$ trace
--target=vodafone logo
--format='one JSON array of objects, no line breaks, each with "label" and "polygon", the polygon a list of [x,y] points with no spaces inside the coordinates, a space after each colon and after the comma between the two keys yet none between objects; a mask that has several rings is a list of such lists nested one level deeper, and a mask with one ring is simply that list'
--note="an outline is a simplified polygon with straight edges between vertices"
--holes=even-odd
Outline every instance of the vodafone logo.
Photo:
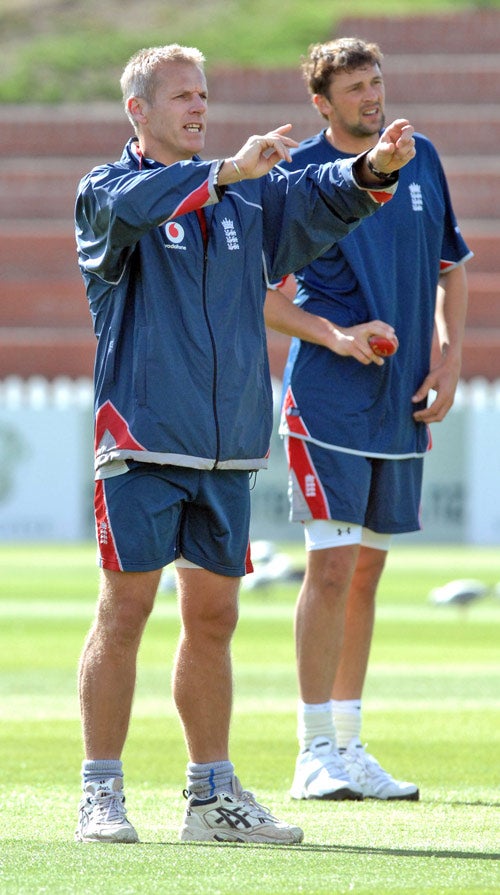
[{"label": "vodafone logo", "polygon": [[183,241],[185,233],[184,228],[177,222],[173,221],[166,224],[165,227],[165,232],[168,240],[175,245],[177,245]]}]

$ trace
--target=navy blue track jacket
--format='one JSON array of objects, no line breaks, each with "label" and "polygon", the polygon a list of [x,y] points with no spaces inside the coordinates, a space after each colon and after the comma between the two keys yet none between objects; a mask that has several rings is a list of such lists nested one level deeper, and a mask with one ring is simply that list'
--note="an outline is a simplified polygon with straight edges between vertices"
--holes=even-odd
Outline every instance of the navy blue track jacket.
[{"label": "navy blue track jacket", "polygon": [[213,183],[219,162],[195,159],[166,166],[146,158],[141,163],[129,140],[119,161],[94,168],[79,184],[76,205],[76,233],[79,263],[86,289],[97,342],[95,373],[95,418],[96,474],[99,479],[128,460],[210,469],[254,470],[266,466],[272,423],[272,400],[263,310],[266,286],[311,261],[391,197],[392,190],[365,190],[357,186],[348,160],[287,173],[277,167],[264,177],[220,188]]}]

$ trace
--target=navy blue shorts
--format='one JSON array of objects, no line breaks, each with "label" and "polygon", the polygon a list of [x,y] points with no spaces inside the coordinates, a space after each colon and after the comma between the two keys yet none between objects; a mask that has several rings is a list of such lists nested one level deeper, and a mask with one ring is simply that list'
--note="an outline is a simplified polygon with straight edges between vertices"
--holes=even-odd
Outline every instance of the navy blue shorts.
[{"label": "navy blue shorts", "polygon": [[423,467],[423,458],[411,458],[400,460],[371,458],[323,448],[293,437],[288,437],[286,441],[290,478],[290,521],[307,521],[313,519],[332,519],[360,525],[380,534],[395,534],[421,530],[420,513]]},{"label": "navy blue shorts", "polygon": [[236,577],[244,575],[249,539],[250,505],[249,472],[245,471],[210,471],[135,462],[127,473],[96,482],[95,493],[96,531],[101,567],[112,570],[135,572],[158,570],[180,556],[214,573]]}]

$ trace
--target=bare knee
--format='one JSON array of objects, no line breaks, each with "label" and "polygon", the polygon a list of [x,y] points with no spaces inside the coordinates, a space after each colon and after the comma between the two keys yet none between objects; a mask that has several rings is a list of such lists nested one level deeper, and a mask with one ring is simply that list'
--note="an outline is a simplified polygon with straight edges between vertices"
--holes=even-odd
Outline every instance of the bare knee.
[{"label": "bare knee", "polygon": [[160,573],[132,573],[103,571],[101,581],[101,585],[93,632],[114,648],[126,647],[139,641],[153,606]]},{"label": "bare knee", "polygon": [[314,590],[334,600],[337,595],[345,595],[348,591],[354,574],[359,553],[359,545],[349,545],[344,547],[332,548],[308,552],[307,570],[304,585],[306,589]]},{"label": "bare knee", "polygon": [[184,635],[189,640],[208,639],[222,643],[227,642],[232,637],[238,621],[238,596],[239,580],[213,574],[205,570],[184,570],[179,583],[179,596]]},{"label": "bare knee", "polygon": [[230,640],[236,628],[238,619],[238,612],[236,602],[219,605],[203,605],[203,607],[193,607],[193,611],[183,613],[183,625],[186,636],[191,639],[199,638],[208,639],[222,644]]},{"label": "bare knee", "polygon": [[374,602],[379,582],[383,572],[387,555],[387,551],[363,547],[360,551],[358,559],[353,577],[351,590],[353,594],[359,602],[363,601],[368,604]]}]

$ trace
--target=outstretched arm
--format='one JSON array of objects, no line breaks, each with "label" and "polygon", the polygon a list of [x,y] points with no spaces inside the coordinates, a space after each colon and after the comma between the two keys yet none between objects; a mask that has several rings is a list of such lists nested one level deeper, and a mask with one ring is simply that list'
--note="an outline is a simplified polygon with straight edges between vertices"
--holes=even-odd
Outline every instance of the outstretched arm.
[{"label": "outstretched arm", "polygon": [[292,128],[292,124],[285,124],[264,135],[254,135],[250,137],[239,151],[233,156],[225,160],[219,172],[218,182],[221,186],[247,179],[256,179],[266,174],[278,163],[291,161],[290,149],[299,144],[287,135]]},{"label": "outstretched arm", "polygon": [[[219,185],[226,185],[245,179],[256,179],[266,174],[278,163],[291,161],[290,149],[299,145],[288,134],[292,127],[292,124],[285,124],[264,135],[252,135],[233,157],[224,160],[219,172],[218,181]],[[403,167],[415,154],[415,149],[413,136],[414,130],[406,119],[398,119],[388,126],[374,148],[361,156],[356,164],[356,175],[362,186],[367,187],[371,186],[381,188],[381,178],[373,173],[373,169],[384,175],[389,175]]]}]

